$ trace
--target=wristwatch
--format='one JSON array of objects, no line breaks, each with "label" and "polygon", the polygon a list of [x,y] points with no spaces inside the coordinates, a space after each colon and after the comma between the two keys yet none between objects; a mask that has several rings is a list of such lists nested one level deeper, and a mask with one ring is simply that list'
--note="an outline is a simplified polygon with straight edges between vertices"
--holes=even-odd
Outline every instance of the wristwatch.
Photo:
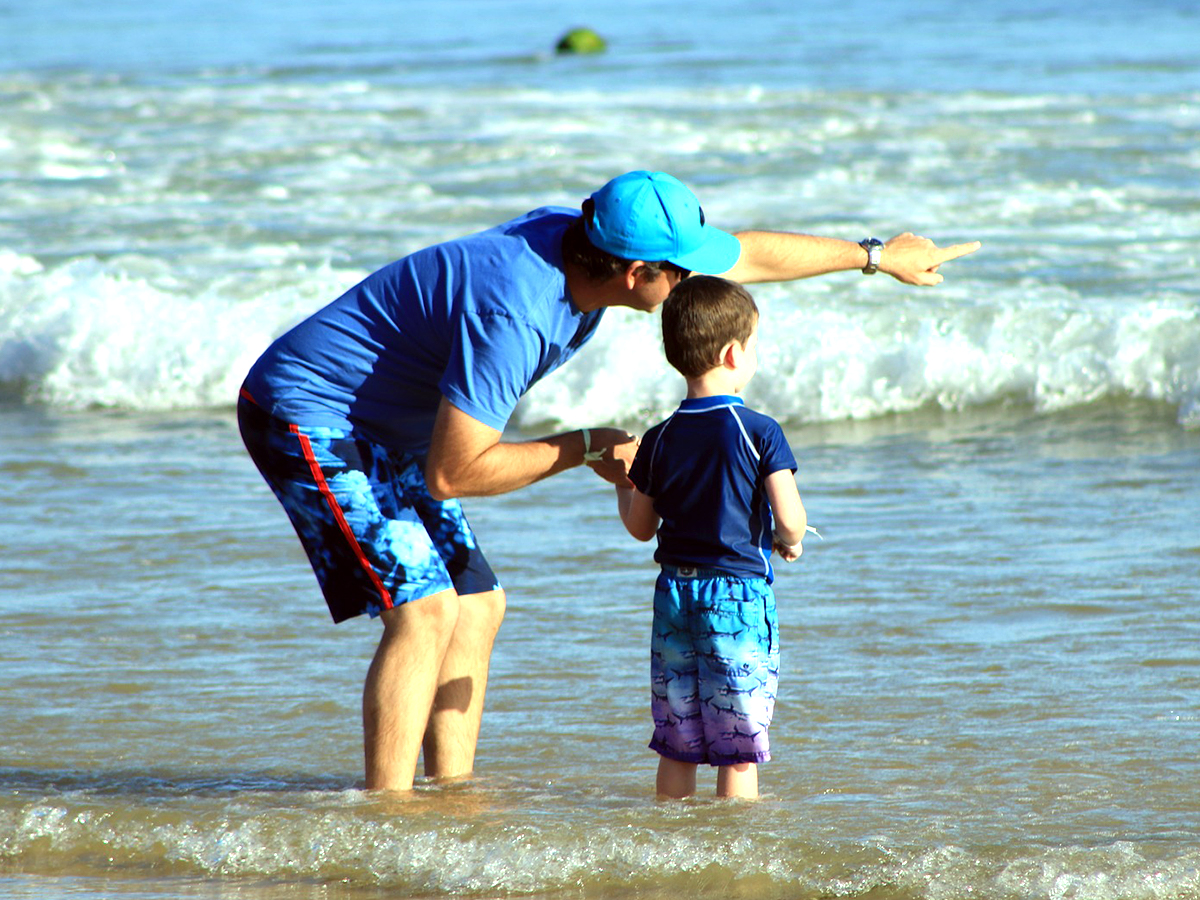
[{"label": "wristwatch", "polygon": [[878,270],[882,250],[884,246],[883,242],[876,238],[867,238],[859,242],[868,255],[868,263],[861,270],[864,275],[874,275]]}]

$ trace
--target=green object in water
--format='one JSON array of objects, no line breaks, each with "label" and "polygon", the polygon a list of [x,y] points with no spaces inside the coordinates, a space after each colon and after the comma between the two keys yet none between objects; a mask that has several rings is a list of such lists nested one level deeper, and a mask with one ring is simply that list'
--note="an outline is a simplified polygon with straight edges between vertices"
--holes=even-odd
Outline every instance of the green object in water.
[{"label": "green object in water", "polygon": [[600,35],[590,28],[575,28],[570,30],[561,37],[556,46],[556,51],[561,54],[591,54],[604,52],[607,47],[607,43]]}]

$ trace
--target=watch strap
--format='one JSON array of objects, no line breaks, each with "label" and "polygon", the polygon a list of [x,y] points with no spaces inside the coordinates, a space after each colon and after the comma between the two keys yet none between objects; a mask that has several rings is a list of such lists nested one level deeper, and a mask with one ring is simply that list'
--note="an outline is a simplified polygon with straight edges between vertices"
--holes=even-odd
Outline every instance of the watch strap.
[{"label": "watch strap", "polygon": [[859,244],[868,253],[868,260],[866,265],[861,270],[864,275],[874,275],[878,270],[882,252],[884,246],[883,242],[876,238],[872,237],[861,240]]}]

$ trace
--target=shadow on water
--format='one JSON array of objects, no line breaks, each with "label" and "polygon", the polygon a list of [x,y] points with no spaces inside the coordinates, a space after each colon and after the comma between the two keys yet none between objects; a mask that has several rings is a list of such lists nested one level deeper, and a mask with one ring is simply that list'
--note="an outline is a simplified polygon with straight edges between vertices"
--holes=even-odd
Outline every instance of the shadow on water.
[{"label": "shadow on water", "polygon": [[246,771],[183,775],[160,769],[117,769],[98,771],[63,769],[40,770],[24,768],[0,767],[0,791],[48,797],[82,793],[99,796],[128,796],[132,801],[162,798],[230,795],[243,792],[286,793],[357,790],[361,785],[330,777],[315,777],[310,774],[283,775],[264,771]]},{"label": "shadow on water", "polygon": [[0,767],[0,811],[22,803],[51,804],[61,801],[70,805],[100,801],[108,809],[142,810],[179,801],[197,804],[194,811],[219,809],[241,797],[256,797],[256,805],[293,808],[298,812],[315,807],[364,808],[383,816],[407,815],[434,809],[449,816],[472,815],[495,805],[498,784],[483,778],[472,777],[438,780],[419,777],[409,792],[367,791],[359,779],[261,770],[249,770],[185,774],[161,768],[118,768],[92,771],[66,768],[44,769]]}]

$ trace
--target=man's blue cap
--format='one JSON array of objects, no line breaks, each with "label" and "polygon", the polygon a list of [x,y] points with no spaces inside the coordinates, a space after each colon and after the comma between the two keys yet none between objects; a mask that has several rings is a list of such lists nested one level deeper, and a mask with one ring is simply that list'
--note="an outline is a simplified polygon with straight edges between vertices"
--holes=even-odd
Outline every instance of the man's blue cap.
[{"label": "man's blue cap", "polygon": [[585,226],[588,237],[594,246],[622,259],[672,263],[680,268],[705,274],[721,274],[732,268],[740,256],[741,244],[735,236],[706,224],[704,214],[696,197],[682,182],[667,173],[638,170],[614,178],[592,196],[591,216],[585,211]]}]

